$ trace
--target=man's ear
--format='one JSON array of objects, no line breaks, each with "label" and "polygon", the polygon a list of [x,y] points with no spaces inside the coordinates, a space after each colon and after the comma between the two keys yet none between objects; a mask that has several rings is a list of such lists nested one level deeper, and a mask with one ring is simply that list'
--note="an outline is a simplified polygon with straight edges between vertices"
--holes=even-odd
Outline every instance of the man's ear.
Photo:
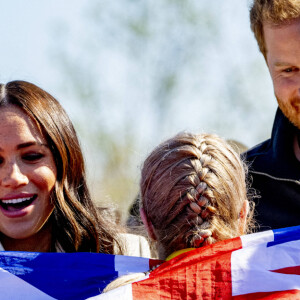
[{"label": "man's ear", "polygon": [[246,225],[247,221],[247,217],[249,212],[249,204],[248,200],[244,200],[240,213],[239,218],[239,227],[240,233],[241,235],[245,234]]},{"label": "man's ear", "polygon": [[150,238],[154,240],[157,240],[154,230],[153,224],[152,223],[147,217],[145,212],[143,208],[141,206],[140,211],[140,213],[141,219],[143,223]]}]

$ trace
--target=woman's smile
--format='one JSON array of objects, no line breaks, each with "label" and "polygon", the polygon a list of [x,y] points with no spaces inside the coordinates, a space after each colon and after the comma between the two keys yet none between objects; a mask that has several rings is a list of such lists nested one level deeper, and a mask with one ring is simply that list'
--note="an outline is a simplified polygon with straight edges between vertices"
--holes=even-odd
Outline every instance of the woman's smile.
[{"label": "woman's smile", "polygon": [[15,195],[13,196],[3,197],[0,201],[0,210],[1,208],[3,213],[7,216],[14,217],[19,216],[19,214],[24,213],[25,215],[26,211],[25,208],[26,208],[32,204],[37,198],[37,194],[28,194],[24,193],[24,194]]},{"label": "woman's smile", "polygon": [[34,236],[44,225],[52,213],[54,206],[50,199],[50,196],[56,181],[56,168],[52,154],[43,135],[41,133],[36,125],[22,110],[17,107],[11,105],[0,109],[0,121],[1,125],[0,130],[0,231],[6,238],[19,239],[24,239]]}]

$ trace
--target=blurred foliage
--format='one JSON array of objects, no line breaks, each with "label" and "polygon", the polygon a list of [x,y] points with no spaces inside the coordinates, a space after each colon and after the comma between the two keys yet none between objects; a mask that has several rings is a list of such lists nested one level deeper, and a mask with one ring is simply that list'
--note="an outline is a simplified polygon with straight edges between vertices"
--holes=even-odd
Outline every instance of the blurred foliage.
[{"label": "blurred foliage", "polygon": [[[65,23],[59,24],[55,33],[55,45],[53,45],[53,54],[61,71],[61,86],[68,95],[69,103],[73,108],[75,117],[74,121],[87,151],[88,163],[95,197],[101,201],[105,199],[117,202],[122,210],[126,209],[138,192],[139,166],[144,158],[145,153],[165,137],[192,126],[224,135],[230,133],[236,138],[242,137],[252,121],[250,113],[256,111],[255,96],[252,92],[254,82],[249,73],[259,73],[260,61],[250,58],[242,67],[237,56],[233,59],[230,55],[237,49],[228,46],[234,37],[230,32],[239,25],[238,12],[244,4],[239,0],[219,2],[192,0],[163,0],[159,1],[131,0],[107,1],[88,1],[76,28],[71,28]],[[247,51],[248,45],[246,41],[237,51]],[[258,131],[252,135],[264,137],[265,132]]]}]

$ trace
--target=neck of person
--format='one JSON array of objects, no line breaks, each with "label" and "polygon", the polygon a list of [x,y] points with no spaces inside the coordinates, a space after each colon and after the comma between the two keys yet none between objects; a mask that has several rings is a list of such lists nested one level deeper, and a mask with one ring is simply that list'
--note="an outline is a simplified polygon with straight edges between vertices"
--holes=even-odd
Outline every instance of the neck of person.
[{"label": "neck of person", "polygon": [[300,153],[299,138],[297,134],[296,134],[294,138],[294,144],[293,142],[295,157],[296,155],[297,160],[300,161]]},{"label": "neck of person", "polygon": [[48,221],[37,233],[27,238],[21,239],[14,239],[5,235],[1,234],[0,240],[5,251],[16,251],[39,252],[50,252],[52,243],[52,227],[51,222]]}]

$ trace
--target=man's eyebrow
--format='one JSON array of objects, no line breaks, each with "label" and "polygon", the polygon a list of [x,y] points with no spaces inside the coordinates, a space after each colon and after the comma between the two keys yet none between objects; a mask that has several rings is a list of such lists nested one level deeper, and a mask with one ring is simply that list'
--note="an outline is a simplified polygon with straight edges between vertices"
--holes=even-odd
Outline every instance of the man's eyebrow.
[{"label": "man's eyebrow", "polygon": [[292,66],[293,64],[286,62],[282,62],[278,61],[274,63],[274,66],[277,67],[281,67]]},{"label": "man's eyebrow", "polygon": [[[39,142],[33,141],[31,142],[22,143],[18,145],[17,145],[16,149],[18,150],[32,146],[36,146],[34,145],[47,147],[49,146],[46,144],[44,144]],[[3,150],[0,146],[0,152],[3,152]]]}]

